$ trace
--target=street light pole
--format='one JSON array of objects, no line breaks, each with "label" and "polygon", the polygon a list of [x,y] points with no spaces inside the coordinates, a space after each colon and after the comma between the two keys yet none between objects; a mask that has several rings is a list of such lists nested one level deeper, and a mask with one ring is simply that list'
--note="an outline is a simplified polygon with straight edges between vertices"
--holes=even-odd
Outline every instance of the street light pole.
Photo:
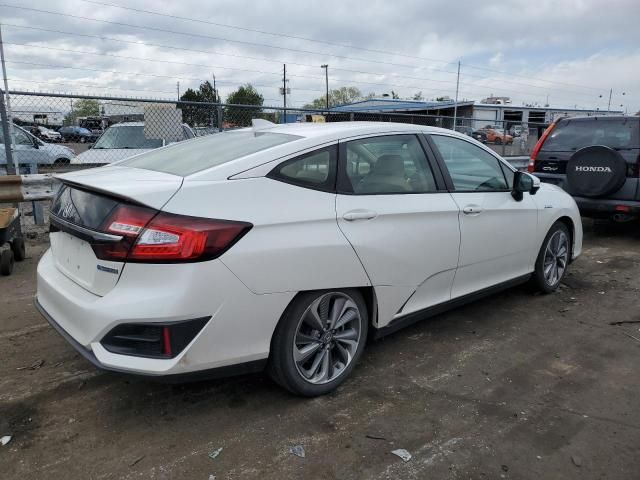
[{"label": "street light pole", "polygon": [[328,77],[328,64],[325,64],[321,65],[321,68],[325,69],[325,77],[326,95],[326,106],[327,112],[329,109],[329,96]]},{"label": "street light pole", "polygon": [[455,100],[454,109],[453,129],[455,132],[457,117],[457,109],[459,90],[460,67],[460,60],[458,63],[457,75],[456,88]]}]

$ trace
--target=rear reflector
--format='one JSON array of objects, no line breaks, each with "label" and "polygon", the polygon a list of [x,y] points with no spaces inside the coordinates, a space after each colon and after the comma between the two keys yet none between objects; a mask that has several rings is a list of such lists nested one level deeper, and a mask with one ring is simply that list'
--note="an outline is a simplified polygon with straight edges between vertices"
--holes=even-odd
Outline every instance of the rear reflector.
[{"label": "rear reflector", "polygon": [[185,216],[156,211],[148,208],[128,205],[119,205],[105,221],[103,229],[106,233],[122,236],[121,240],[117,242],[92,243],[92,247],[98,258],[105,260],[134,262],[167,263],[202,261],[217,258],[249,231],[252,226],[250,223]]},{"label": "rear reflector", "polygon": [[163,359],[173,358],[183,351],[186,347],[202,329],[211,317],[204,317],[195,319],[164,324],[121,324],[113,328],[101,341],[102,346],[110,352],[119,354]]},{"label": "rear reflector", "polygon": [[557,122],[554,122],[549,125],[540,138],[534,147],[531,153],[530,160],[527,167],[527,171],[532,174],[535,170],[535,162],[539,153],[539,152],[548,136],[555,127]]},{"label": "rear reflector", "polygon": [[631,207],[624,205],[618,205],[614,207],[616,211],[625,212],[629,212],[631,211]]}]

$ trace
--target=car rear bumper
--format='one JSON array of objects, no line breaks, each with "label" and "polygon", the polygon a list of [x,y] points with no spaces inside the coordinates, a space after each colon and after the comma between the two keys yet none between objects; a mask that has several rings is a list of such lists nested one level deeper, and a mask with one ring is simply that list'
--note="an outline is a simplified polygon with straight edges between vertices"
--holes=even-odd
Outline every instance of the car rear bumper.
[{"label": "car rear bumper", "polygon": [[[82,356],[101,369],[180,381],[189,377],[219,375],[214,369],[246,364],[239,369],[250,371],[263,365],[268,357],[272,333],[281,315],[295,293],[283,293],[259,295],[253,293],[219,260],[199,263],[172,265],[153,265],[131,264],[126,265],[116,286],[103,297],[92,294],[72,281],[58,270],[49,251],[43,257],[38,265],[36,306],[47,320]],[[117,325],[124,323],[158,323],[202,317],[211,316],[210,320],[185,349],[174,358],[164,359],[127,355],[110,352],[100,343],[103,337]]]},{"label": "car rear bumper", "polygon": [[[599,217],[605,218],[617,214],[625,214],[635,216],[640,216],[640,201],[610,198],[596,198],[584,197],[572,195],[579,209],[582,216],[598,218]],[[540,178],[541,182],[553,184],[565,190],[566,175],[548,174],[536,172],[534,175]]]}]

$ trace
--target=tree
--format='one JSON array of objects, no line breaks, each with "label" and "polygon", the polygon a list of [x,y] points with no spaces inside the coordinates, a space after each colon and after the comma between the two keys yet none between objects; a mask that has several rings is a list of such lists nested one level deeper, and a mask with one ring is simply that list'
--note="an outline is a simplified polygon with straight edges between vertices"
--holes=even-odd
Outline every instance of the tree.
[{"label": "tree", "polygon": [[[354,87],[340,87],[342,88],[330,90],[329,95],[329,107],[331,108],[340,105],[348,104],[362,99],[362,94],[360,90]],[[326,95],[315,99],[304,107],[310,109],[326,109]]]},{"label": "tree", "polygon": [[391,91],[392,99],[399,99],[399,95],[394,91],[393,90]]},{"label": "tree", "polygon": [[196,105],[192,103],[179,103],[178,106],[182,111],[184,121],[192,126],[217,125],[217,107],[210,105],[212,103],[219,103],[219,95],[213,88],[209,81],[202,82],[197,91],[189,87],[179,99],[183,102],[193,102],[202,103],[202,105]]},{"label": "tree", "polygon": [[417,101],[421,101],[425,99],[424,98],[422,92],[423,91],[420,91],[414,94],[412,99]]},{"label": "tree", "polygon": [[264,102],[264,98],[251,84],[247,84],[240,87],[236,90],[228,95],[226,103],[234,105],[244,105],[255,106],[254,108],[244,107],[226,106],[224,114],[225,120],[237,126],[247,126],[251,124],[251,119],[257,117],[262,111],[262,106]]},{"label": "tree", "polygon": [[82,117],[100,116],[100,105],[98,101],[93,99],[80,99],[73,102],[71,111],[65,115],[65,117],[63,121],[64,125],[75,125],[77,118]]}]

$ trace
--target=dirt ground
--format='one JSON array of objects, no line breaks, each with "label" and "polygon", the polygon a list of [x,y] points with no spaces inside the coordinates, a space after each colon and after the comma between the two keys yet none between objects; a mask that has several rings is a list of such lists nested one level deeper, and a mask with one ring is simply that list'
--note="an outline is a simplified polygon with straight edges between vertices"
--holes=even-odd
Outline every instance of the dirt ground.
[{"label": "dirt ground", "polygon": [[[464,479],[634,479],[640,477],[640,330],[640,226],[595,227],[586,221],[585,250],[556,294],[535,296],[522,286],[415,325],[369,346],[352,379],[332,395],[310,400],[292,397],[261,374],[179,386],[161,385],[96,371],[44,322],[32,305],[36,263],[47,244],[31,242],[28,260],[18,266],[13,276],[0,278],[0,435],[13,435],[10,443],[0,448],[0,470],[3,479],[209,479],[212,474],[217,479],[425,479],[457,478]],[[406,463],[390,452],[403,447],[414,456]],[[304,446],[304,459],[288,453],[296,445]],[[209,453],[221,448],[217,458],[209,458]]]}]

